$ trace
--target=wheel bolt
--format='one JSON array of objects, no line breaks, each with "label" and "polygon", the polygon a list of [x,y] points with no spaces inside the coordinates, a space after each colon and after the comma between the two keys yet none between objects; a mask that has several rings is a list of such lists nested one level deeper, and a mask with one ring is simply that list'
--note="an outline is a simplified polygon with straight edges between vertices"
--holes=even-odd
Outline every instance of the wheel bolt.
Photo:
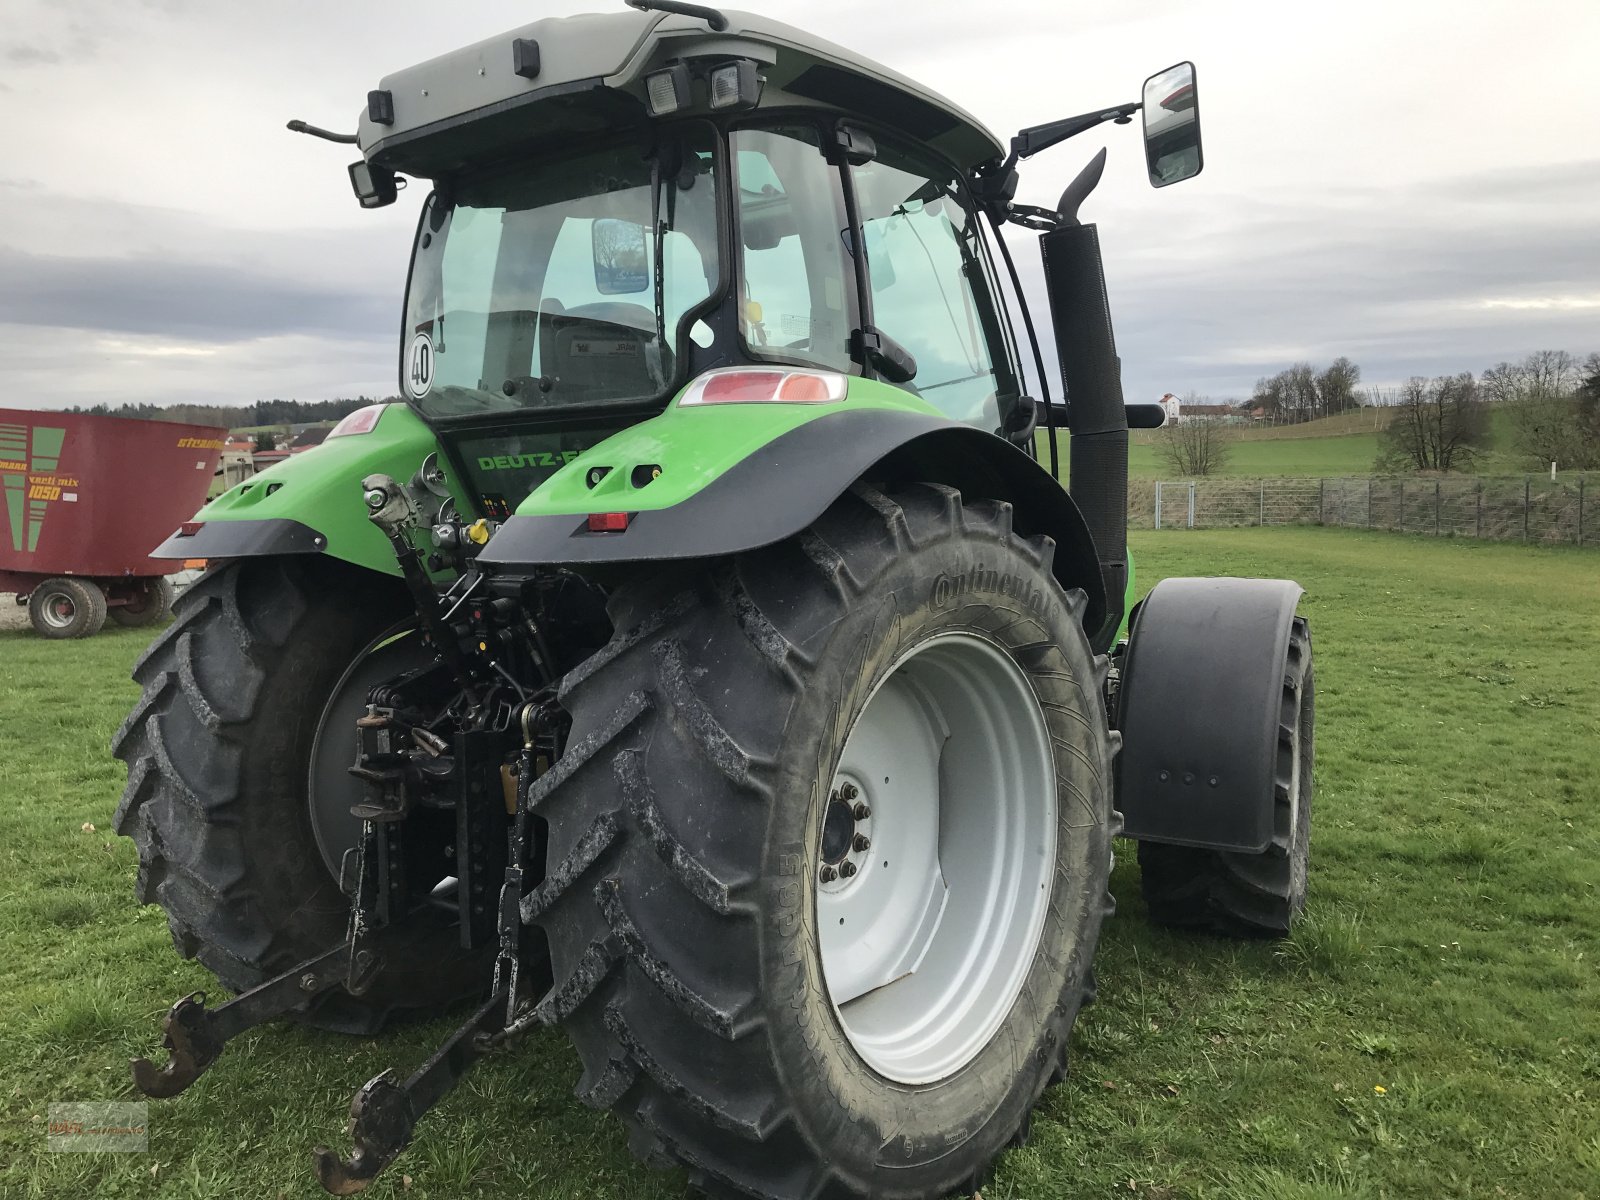
[{"label": "wheel bolt", "polygon": [[824,865],[821,869],[819,873],[820,880],[825,883],[834,881],[838,874],[834,867],[830,865]]},{"label": "wheel bolt", "polygon": [[857,873],[857,869],[855,865],[848,861],[846,861],[839,866],[839,875],[844,878],[848,878],[852,877]]},{"label": "wheel bolt", "polygon": [[853,849],[857,852],[863,852],[869,849],[871,844],[869,839],[866,835],[857,833],[854,837],[852,843]]},{"label": "wheel bolt", "polygon": [[854,800],[859,794],[859,789],[853,784],[849,783],[845,783],[841,788],[839,793],[842,799],[846,801]]},{"label": "wheel bolt", "polygon": [[859,802],[854,806],[853,813],[854,819],[858,821],[865,820],[871,816],[871,808],[864,802]]},{"label": "wheel bolt", "polygon": [[318,984],[318,980],[315,974],[308,972],[301,977],[299,985],[302,990],[308,992],[312,992],[316,990]]}]

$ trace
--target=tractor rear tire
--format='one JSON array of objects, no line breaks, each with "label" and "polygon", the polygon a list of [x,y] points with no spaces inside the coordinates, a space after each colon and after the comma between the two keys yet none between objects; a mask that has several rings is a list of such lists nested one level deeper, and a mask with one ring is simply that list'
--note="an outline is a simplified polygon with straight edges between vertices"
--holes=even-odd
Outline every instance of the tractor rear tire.
[{"label": "tractor rear tire", "polygon": [[1304,618],[1295,617],[1283,673],[1274,800],[1274,833],[1271,843],[1259,854],[1207,850],[1141,841],[1138,850],[1143,893],[1151,919],[1159,924],[1237,937],[1280,937],[1288,935],[1306,900],[1313,787],[1314,731],[1314,674],[1309,626]]},{"label": "tractor rear tire", "polygon": [[143,585],[133,592],[129,603],[109,607],[109,617],[115,623],[124,627],[135,628],[152,626],[158,624],[170,616],[174,600],[174,587],[169,577],[155,576],[145,581]]},{"label": "tractor rear tire", "polygon": [[[115,738],[113,752],[128,764],[129,778],[114,825],[138,847],[137,899],[165,908],[174,944],[184,958],[198,958],[231,992],[243,991],[343,941],[350,907],[316,842],[309,800],[308,766],[320,718],[336,684],[365,647],[409,612],[404,592],[384,577],[331,560],[244,559],[208,572],[177,600],[175,621],[148,648],[133,669],[144,693]],[[485,988],[488,966],[459,950],[455,922],[442,914],[386,930],[378,946],[385,967],[361,998],[336,989],[319,995],[297,1018],[317,1027],[358,1034],[377,1032],[393,1014],[438,1009]]]},{"label": "tractor rear tire", "polygon": [[103,628],[108,612],[106,598],[100,587],[90,580],[67,576],[47,578],[33,589],[29,598],[29,617],[34,630],[42,637],[55,640],[90,638]]},{"label": "tractor rear tire", "polygon": [[[978,1186],[998,1152],[1023,1140],[1041,1090],[1062,1076],[1072,1023],[1094,990],[1091,962],[1109,900],[1113,751],[1101,694],[1108,663],[1093,655],[1081,624],[1085,594],[1063,591],[1052,573],[1053,542],[1012,533],[1010,506],[919,484],[891,494],[854,488],[800,537],[728,560],[643,575],[612,593],[613,640],[564,679],[559,693],[574,722],[566,753],[531,789],[534,812],[549,822],[548,868],[523,908],[550,943],[554,982],[539,1011],[565,1027],[583,1060],[579,1097],[622,1118],[635,1153],[654,1165],[684,1164],[694,1185],[712,1196],[924,1198]],[[910,942],[884,935],[878,913],[910,912]],[[883,886],[881,906],[847,888]],[[933,831],[920,859],[908,834]]]}]

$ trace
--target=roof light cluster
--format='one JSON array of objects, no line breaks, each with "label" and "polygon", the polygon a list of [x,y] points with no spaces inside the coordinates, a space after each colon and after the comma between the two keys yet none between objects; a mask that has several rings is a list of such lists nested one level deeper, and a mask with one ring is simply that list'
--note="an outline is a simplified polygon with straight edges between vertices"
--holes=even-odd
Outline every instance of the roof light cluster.
[{"label": "roof light cluster", "polygon": [[847,397],[847,379],[840,373],[785,368],[735,367],[709,371],[692,382],[679,402],[679,407],[766,402],[806,404],[841,402]]},{"label": "roof light cluster", "polygon": [[[759,101],[763,83],[754,60],[741,59],[727,62],[711,68],[706,75],[708,106],[715,111],[754,108]],[[647,103],[652,116],[665,117],[685,110],[693,106],[692,82],[693,77],[688,66],[680,61],[645,77]]]}]

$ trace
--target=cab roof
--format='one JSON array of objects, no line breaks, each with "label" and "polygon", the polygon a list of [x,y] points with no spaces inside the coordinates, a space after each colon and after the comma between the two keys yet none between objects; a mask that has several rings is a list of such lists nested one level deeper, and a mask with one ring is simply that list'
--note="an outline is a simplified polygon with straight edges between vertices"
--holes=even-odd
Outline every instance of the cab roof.
[{"label": "cab roof", "polygon": [[[636,126],[648,120],[643,77],[676,62],[755,59],[765,81],[758,109],[809,107],[870,120],[932,147],[964,170],[1004,155],[994,134],[956,104],[897,72],[835,44],[770,18],[734,10],[719,10],[728,28],[714,32],[703,18],[631,9],[617,12],[543,19],[386,76],[360,116],[358,142],[368,162],[419,177],[439,178],[497,156],[512,147],[563,142]],[[703,103],[689,112],[705,114]]]}]

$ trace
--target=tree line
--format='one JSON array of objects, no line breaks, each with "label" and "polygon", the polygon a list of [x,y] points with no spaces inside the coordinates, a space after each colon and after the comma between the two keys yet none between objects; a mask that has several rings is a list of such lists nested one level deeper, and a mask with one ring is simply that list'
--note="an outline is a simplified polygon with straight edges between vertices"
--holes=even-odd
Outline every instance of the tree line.
[{"label": "tree line", "polygon": [[1410,469],[1446,472],[1471,467],[1492,445],[1490,405],[1501,406],[1508,412],[1515,449],[1539,467],[1552,462],[1560,469],[1585,470],[1600,467],[1600,351],[1581,360],[1566,351],[1542,350],[1515,363],[1499,362],[1476,378],[1469,372],[1432,378],[1412,377],[1400,388],[1395,416],[1385,432],[1378,462],[1379,469]]},{"label": "tree line", "polygon": [[1279,423],[1295,423],[1336,415],[1363,406],[1368,400],[1359,390],[1361,374],[1360,367],[1347,357],[1341,356],[1321,371],[1309,363],[1298,363],[1272,376],[1258,379],[1248,405],[1251,412],[1259,412],[1262,419]]},{"label": "tree line", "polygon": [[[359,408],[378,402],[376,397],[359,396],[316,401],[271,399],[240,406],[209,404],[186,404],[160,405],[145,403],[112,405],[101,403],[90,406],[74,406],[64,411],[75,413],[225,426],[231,428],[304,424],[338,420]],[[398,397],[385,397],[386,402]]]},{"label": "tree line", "polygon": [[[1501,361],[1475,377],[1471,372],[1433,377],[1413,376],[1397,389],[1360,389],[1361,368],[1343,355],[1323,369],[1303,362],[1257,381],[1251,400],[1238,406],[1239,416],[1278,423],[1298,423],[1376,405],[1393,415],[1381,438],[1376,470],[1452,471],[1470,468],[1493,447],[1492,410],[1506,412],[1514,448],[1530,466],[1577,470],[1600,469],[1600,351],[1581,358],[1562,350],[1540,350],[1516,362]],[[1168,465],[1180,474],[1204,476],[1226,465],[1235,433],[1222,422],[1190,421],[1164,427],[1156,441]],[[1191,391],[1181,404],[1189,409],[1206,401]]]}]

